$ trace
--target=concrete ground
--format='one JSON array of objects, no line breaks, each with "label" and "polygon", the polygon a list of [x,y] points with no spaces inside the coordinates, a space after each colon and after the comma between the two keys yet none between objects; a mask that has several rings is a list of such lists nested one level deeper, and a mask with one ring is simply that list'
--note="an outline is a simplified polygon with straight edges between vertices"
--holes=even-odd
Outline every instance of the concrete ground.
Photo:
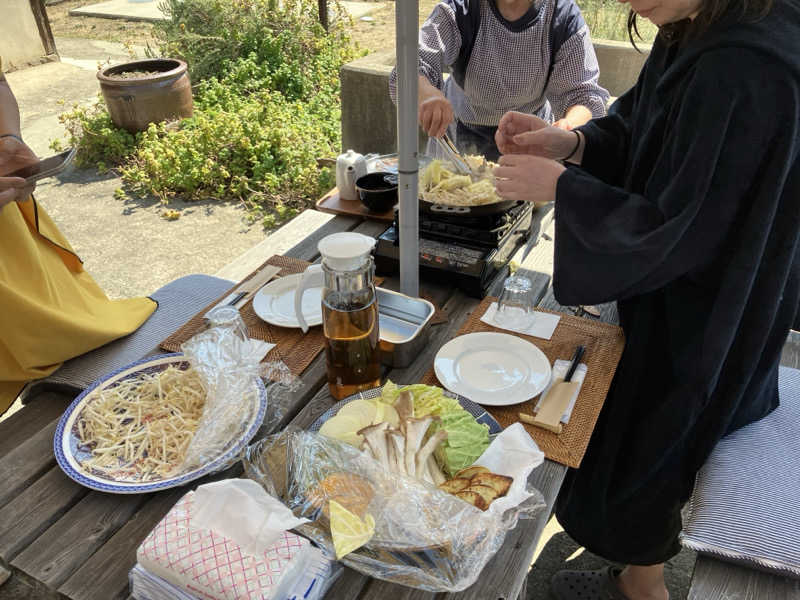
[{"label": "concrete ground", "polygon": [[[263,239],[265,235],[261,227],[248,225],[244,208],[235,204],[212,201],[173,204],[182,213],[178,221],[167,221],[160,216],[161,207],[154,201],[116,200],[112,193],[121,185],[118,177],[73,168],[58,178],[41,182],[36,195],[85,261],[85,266],[112,298],[147,294],[176,278],[189,273],[213,273],[237,256]],[[56,39],[62,62],[45,64],[8,74],[7,78],[19,101],[25,139],[39,155],[50,155],[49,142],[63,131],[57,117],[65,109],[61,102],[90,102],[99,91],[95,75],[98,62],[127,60],[130,56],[120,44],[83,39]],[[548,580],[558,570],[565,568],[599,568],[605,561],[581,549],[552,519],[543,536],[528,581],[527,600],[548,600]],[[672,600],[686,598],[695,554],[685,550],[667,565],[666,574]],[[34,598],[10,584],[0,587],[0,598]]]},{"label": "concrete ground", "polygon": [[[191,273],[213,273],[264,238],[265,234],[260,225],[248,225],[244,208],[234,203],[223,203],[213,200],[187,203],[175,202],[169,205],[182,213],[178,220],[168,222],[160,215],[162,208],[155,200],[116,200],[112,194],[122,185],[120,179],[112,174],[98,176],[97,171],[72,168],[59,177],[41,182],[36,191],[37,199],[52,216],[84,261],[86,268],[112,298],[147,295],[175,278]],[[100,90],[95,76],[98,62],[127,60],[130,56],[120,44],[93,40],[56,39],[62,58],[61,63],[49,63],[10,73],[6,76],[21,106],[23,136],[38,155],[50,155],[49,143],[63,132],[57,116],[74,102],[91,102]]]}]

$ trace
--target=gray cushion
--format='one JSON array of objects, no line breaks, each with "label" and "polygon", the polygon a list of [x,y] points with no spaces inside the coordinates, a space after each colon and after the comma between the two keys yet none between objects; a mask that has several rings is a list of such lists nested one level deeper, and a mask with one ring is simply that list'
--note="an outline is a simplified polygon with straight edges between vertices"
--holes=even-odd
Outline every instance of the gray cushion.
[{"label": "gray cushion", "polygon": [[43,389],[82,390],[103,375],[133,362],[147,355],[161,352],[158,347],[161,342],[207,305],[219,297],[234,284],[230,281],[207,275],[194,274],[183,277],[171,282],[149,296],[158,303],[158,308],[142,326],[133,333],[66,362],[50,376],[31,383],[22,394],[23,401]]},{"label": "gray cushion", "polygon": [[681,539],[683,545],[703,553],[756,568],[800,578],[800,371],[781,366],[779,378],[780,407],[768,416],[724,438],[718,445],[698,475]]}]

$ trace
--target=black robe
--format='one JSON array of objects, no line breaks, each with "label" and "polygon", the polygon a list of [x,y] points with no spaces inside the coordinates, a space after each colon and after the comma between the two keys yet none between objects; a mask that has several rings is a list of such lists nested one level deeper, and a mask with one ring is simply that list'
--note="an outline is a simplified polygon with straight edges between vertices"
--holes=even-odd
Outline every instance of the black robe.
[{"label": "black robe", "polygon": [[770,16],[756,23],[721,22],[700,39],[677,45],[657,41],[635,87],[616,102],[608,116],[581,127],[587,139],[582,168],[568,168],[557,184],[554,292],[562,305],[595,304],[617,299],[627,345],[581,467],[569,472],[557,504],[557,516],[568,533],[591,551],[618,563],[646,565],[665,561],[679,551],[680,508],[692,492],[695,475],[718,441],[727,433],[765,416],[778,406],[777,375],[781,350],[800,302],[800,0],[778,0]]}]

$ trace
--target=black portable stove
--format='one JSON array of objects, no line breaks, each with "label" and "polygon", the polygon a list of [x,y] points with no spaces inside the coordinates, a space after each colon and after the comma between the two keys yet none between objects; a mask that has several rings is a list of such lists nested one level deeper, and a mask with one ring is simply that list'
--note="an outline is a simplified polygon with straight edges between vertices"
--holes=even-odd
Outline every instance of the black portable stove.
[{"label": "black portable stove", "polygon": [[[435,214],[421,211],[419,215],[420,278],[450,281],[471,297],[483,298],[496,277],[505,273],[505,268],[510,259],[525,242],[529,234],[532,216],[532,203],[518,202],[504,212],[484,215],[456,214]],[[378,239],[374,255],[377,273],[391,274],[399,272],[399,213],[395,209],[395,221]]]}]

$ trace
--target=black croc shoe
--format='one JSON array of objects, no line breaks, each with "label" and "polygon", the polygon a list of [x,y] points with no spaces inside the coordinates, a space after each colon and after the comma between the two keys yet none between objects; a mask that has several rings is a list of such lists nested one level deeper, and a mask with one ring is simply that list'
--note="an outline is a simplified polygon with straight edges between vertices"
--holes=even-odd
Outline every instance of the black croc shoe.
[{"label": "black croc shoe", "polygon": [[620,590],[617,584],[616,578],[622,570],[614,567],[606,567],[600,570],[590,571],[574,571],[566,570],[557,572],[552,578],[550,583],[552,595],[558,600],[630,600]]}]

